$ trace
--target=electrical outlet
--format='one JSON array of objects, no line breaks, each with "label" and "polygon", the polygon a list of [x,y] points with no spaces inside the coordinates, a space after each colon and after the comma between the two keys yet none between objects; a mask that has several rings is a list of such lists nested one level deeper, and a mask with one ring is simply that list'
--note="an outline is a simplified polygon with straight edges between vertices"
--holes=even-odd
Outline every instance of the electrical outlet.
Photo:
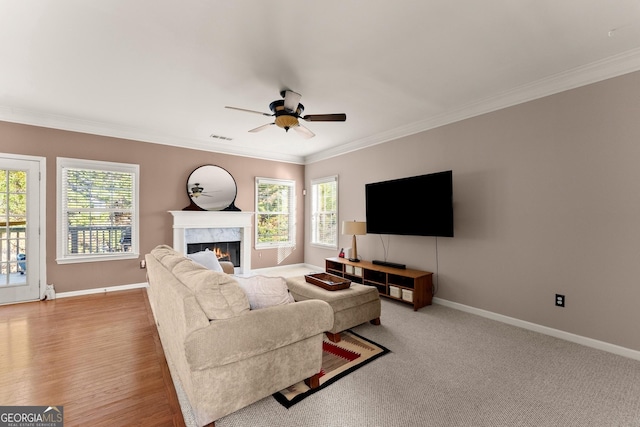
[{"label": "electrical outlet", "polygon": [[555,296],[555,305],[559,307],[565,307],[565,295],[557,294]]},{"label": "electrical outlet", "polygon": [[146,259],[145,261],[144,259],[140,261],[140,269],[145,269],[146,267]]}]

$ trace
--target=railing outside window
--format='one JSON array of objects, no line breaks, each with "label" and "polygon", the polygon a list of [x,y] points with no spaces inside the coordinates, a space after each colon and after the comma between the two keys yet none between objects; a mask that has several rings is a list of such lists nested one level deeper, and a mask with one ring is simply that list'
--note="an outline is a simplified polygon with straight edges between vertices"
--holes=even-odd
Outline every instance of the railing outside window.
[{"label": "railing outside window", "polygon": [[131,228],[128,226],[109,226],[99,227],[94,226],[90,227],[68,227],[68,248],[69,254],[91,254],[102,253],[129,252],[131,249]]},{"label": "railing outside window", "polygon": [[2,257],[0,265],[1,269],[0,274],[5,275],[19,272],[24,273],[26,270],[26,262],[23,255],[26,253],[26,226],[24,221],[19,221],[20,225],[13,222],[8,224],[5,222],[0,222],[0,253]]}]

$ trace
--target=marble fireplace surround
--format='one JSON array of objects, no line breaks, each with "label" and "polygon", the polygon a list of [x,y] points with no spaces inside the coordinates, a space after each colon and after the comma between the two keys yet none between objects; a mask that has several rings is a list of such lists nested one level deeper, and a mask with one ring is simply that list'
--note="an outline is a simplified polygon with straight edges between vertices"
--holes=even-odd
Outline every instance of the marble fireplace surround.
[{"label": "marble fireplace surround", "polygon": [[[240,248],[240,267],[236,268],[236,273],[247,273],[251,271],[252,224],[253,212],[225,211],[169,211],[173,216],[173,249],[183,254],[187,254],[187,243],[209,243],[213,235],[230,233],[238,236],[241,243]],[[201,242],[193,241],[193,236],[202,234]],[[237,229],[237,231],[229,230],[220,230],[219,234],[215,229]]]}]

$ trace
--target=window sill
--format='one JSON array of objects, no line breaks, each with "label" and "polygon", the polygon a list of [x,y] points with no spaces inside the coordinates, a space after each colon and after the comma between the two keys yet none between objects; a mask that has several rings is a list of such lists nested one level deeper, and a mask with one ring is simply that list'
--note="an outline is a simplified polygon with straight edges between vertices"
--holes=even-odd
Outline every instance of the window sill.
[{"label": "window sill", "polygon": [[291,243],[287,243],[277,244],[273,243],[275,244],[267,244],[255,245],[254,248],[256,250],[272,249],[289,248],[295,248],[296,245]]},{"label": "window sill", "polygon": [[316,243],[310,243],[310,247],[311,246],[315,248],[324,249],[330,250],[337,251],[338,249],[337,245],[327,245]]},{"label": "window sill", "polygon": [[115,255],[103,255],[81,256],[64,258],[60,258],[56,259],[56,264],[63,264],[86,263],[90,262],[113,261],[124,260],[137,259],[140,257],[139,253],[126,253]]}]

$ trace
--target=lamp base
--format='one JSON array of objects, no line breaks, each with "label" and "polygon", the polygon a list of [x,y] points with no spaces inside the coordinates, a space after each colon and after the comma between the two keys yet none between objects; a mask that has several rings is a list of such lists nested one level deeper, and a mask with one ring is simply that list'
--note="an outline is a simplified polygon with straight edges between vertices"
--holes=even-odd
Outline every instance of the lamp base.
[{"label": "lamp base", "polygon": [[360,262],[360,260],[356,258],[349,258],[348,260],[351,262]]}]

